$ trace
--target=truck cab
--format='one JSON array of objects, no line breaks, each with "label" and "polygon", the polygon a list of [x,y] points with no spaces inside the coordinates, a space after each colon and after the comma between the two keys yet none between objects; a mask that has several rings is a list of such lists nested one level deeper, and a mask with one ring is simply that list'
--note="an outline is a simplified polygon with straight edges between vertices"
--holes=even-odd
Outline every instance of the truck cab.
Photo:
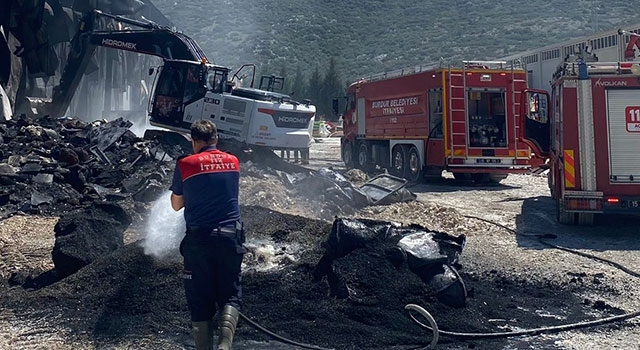
[{"label": "truck cab", "polygon": [[552,81],[552,102],[550,152],[551,169],[549,175],[549,184],[552,196],[556,202],[558,221],[565,224],[593,224],[595,215],[616,213],[640,215],[640,102],[640,66],[634,62],[587,62],[579,59],[561,64]]}]

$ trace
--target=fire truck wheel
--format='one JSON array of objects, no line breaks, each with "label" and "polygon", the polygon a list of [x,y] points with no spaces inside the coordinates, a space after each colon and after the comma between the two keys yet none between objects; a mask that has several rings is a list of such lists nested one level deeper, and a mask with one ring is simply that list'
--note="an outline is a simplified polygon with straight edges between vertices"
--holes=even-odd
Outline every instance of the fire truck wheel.
[{"label": "fire truck wheel", "polygon": [[507,175],[505,174],[489,174],[489,181],[493,183],[499,183],[503,180],[507,178]]},{"label": "fire truck wheel", "polygon": [[557,219],[560,224],[573,225],[575,224],[575,213],[565,211],[561,202],[561,198],[557,198],[556,201],[556,207]]},{"label": "fire truck wheel", "polygon": [[411,146],[408,153],[406,171],[405,176],[408,180],[412,182],[416,182],[420,180],[422,175],[422,166],[418,150],[415,146]]},{"label": "fire truck wheel", "polygon": [[578,225],[585,226],[592,226],[594,223],[595,214],[593,213],[578,213]]},{"label": "fire truck wheel", "polygon": [[490,174],[486,173],[472,173],[471,176],[474,182],[478,184],[486,184],[490,182]]},{"label": "fire truck wheel", "polygon": [[343,146],[342,155],[343,162],[345,163],[345,167],[348,169],[352,169],[354,166],[354,160],[353,147],[351,142],[345,142]]},{"label": "fire truck wheel", "polygon": [[456,172],[452,174],[454,175],[455,180],[460,181],[467,181],[471,180],[471,174],[469,173],[460,173]]},{"label": "fire truck wheel", "polygon": [[358,144],[357,168],[362,170],[366,172],[368,170],[369,162],[369,148],[366,142],[367,141],[361,141],[359,145]]},{"label": "fire truck wheel", "polygon": [[401,145],[397,145],[393,147],[392,152],[391,164],[390,171],[391,175],[399,177],[404,177],[405,173],[405,169],[407,166],[407,162],[406,149]]}]

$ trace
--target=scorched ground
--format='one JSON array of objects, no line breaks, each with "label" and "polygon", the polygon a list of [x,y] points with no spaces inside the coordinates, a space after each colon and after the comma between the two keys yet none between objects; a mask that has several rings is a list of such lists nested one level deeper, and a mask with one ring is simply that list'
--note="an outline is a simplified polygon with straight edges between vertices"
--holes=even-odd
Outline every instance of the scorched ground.
[{"label": "scorched ground", "polygon": [[[546,176],[511,175],[496,186],[477,186],[472,183],[456,182],[446,173],[442,181],[410,187],[418,201],[363,208],[350,216],[413,223],[455,235],[465,234],[468,241],[461,258],[461,274],[469,291],[466,308],[455,309],[442,305],[427,293],[421,281],[407,271],[394,269],[383,256],[357,251],[337,263],[355,296],[340,300],[328,297],[326,281],[312,282],[310,274],[323,252],[323,243],[330,229],[333,215],[345,215],[325,204],[321,194],[303,196],[276,173],[261,171],[260,165],[244,163],[241,184],[242,215],[249,229],[244,272],[245,314],[268,329],[295,341],[335,349],[409,349],[428,344],[432,335],[411,322],[402,309],[408,303],[419,303],[433,314],[441,329],[463,332],[503,332],[581,322],[640,310],[640,288],[636,278],[609,264],[548,246],[545,242],[615,261],[631,270],[640,271],[640,246],[636,221],[630,218],[614,217],[599,221],[595,227],[571,227],[556,224],[554,203],[549,197]],[[57,217],[17,214],[0,221],[0,273],[2,277],[0,309],[0,348],[35,349],[187,349],[192,348],[187,310],[180,278],[181,263],[176,251],[162,259],[144,254],[145,214],[132,215],[134,222],[124,234],[126,244],[61,280],[40,288],[26,282],[53,268],[51,254]],[[437,348],[446,349],[640,349],[638,319],[596,327],[528,337],[462,340],[442,337]],[[296,347],[277,342],[240,320],[234,349],[292,349]],[[342,172],[337,139],[324,139],[312,146],[311,168],[331,166]],[[139,204],[130,210],[144,213]]]}]

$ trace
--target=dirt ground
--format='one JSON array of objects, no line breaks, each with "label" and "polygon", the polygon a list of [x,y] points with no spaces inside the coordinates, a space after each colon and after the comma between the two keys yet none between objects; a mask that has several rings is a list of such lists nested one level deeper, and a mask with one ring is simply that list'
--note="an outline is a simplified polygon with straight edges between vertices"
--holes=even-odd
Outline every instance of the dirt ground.
[{"label": "dirt ground", "polygon": [[[331,211],[321,203],[321,194],[305,196],[274,174],[244,173],[241,180],[242,215],[248,228],[248,253],[245,257],[243,279],[246,315],[270,330],[299,342],[334,349],[416,349],[428,345],[432,335],[414,324],[402,309],[408,303],[419,304],[432,313],[442,330],[462,332],[504,332],[590,321],[640,310],[640,286],[634,277],[611,265],[549,246],[553,244],[608,259],[640,272],[640,243],[636,218],[614,217],[599,220],[594,227],[572,227],[556,224],[554,204],[548,194],[545,175],[511,175],[497,185],[483,186],[456,181],[447,173],[441,181],[411,187],[418,201],[362,208],[353,217],[398,221],[456,235],[464,234],[468,240],[461,256],[461,275],[469,292],[467,306],[456,310],[437,302],[418,278],[406,270],[394,268],[379,251],[358,251],[337,261],[337,268],[345,278],[352,296],[342,300],[330,298],[326,281],[312,282],[310,274],[323,252],[323,243],[331,228]],[[181,260],[176,251],[161,260],[144,254],[145,222],[135,222],[125,234],[127,245],[58,282],[39,289],[26,289],[18,283],[18,276],[37,276],[52,269],[51,253],[56,217],[14,216],[0,221],[0,349],[193,349],[188,315],[180,278]],[[440,337],[439,349],[640,349],[640,319],[551,334],[491,339]],[[240,320],[234,349],[294,349],[298,347],[277,342]],[[310,168],[331,166],[341,172],[338,139],[323,139],[312,147]]]}]

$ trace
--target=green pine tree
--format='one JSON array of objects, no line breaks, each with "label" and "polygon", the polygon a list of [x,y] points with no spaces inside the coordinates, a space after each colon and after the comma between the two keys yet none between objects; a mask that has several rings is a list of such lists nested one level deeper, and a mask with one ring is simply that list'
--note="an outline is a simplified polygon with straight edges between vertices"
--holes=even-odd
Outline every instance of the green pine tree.
[{"label": "green pine tree", "polygon": [[325,119],[334,121],[338,119],[338,117],[334,112],[332,106],[332,99],[344,96],[344,88],[338,72],[337,65],[335,57],[331,57],[328,69],[322,83],[322,87],[320,91],[320,102],[319,102],[321,113],[325,115]]},{"label": "green pine tree", "polygon": [[318,108],[321,101],[321,95],[320,91],[322,87],[323,77],[321,76],[319,68],[316,66],[314,70],[309,79],[308,85],[308,89],[306,95],[316,107],[316,120],[319,120],[323,114]]},{"label": "green pine tree", "polygon": [[307,86],[301,64],[299,62],[296,67],[296,72],[292,79],[291,84],[289,84],[290,89],[288,89],[294,99],[300,101],[304,99],[308,99],[307,92]]}]

